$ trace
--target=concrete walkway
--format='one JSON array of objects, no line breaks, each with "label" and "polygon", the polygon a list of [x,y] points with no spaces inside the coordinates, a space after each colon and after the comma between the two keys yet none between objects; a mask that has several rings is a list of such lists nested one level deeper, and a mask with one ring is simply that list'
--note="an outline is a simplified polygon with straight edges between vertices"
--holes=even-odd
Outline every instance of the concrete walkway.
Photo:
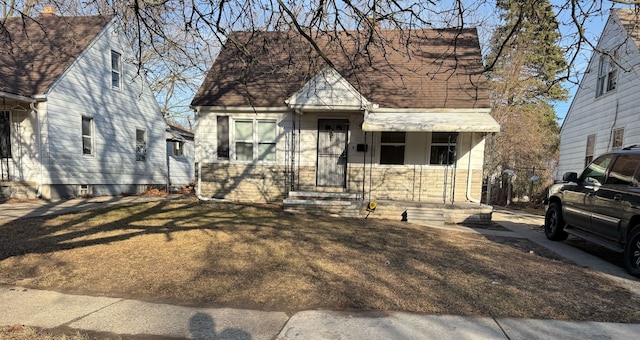
[{"label": "concrete walkway", "polygon": [[150,303],[124,299],[65,294],[17,287],[0,287],[0,325],[20,324],[50,329],[60,327],[123,335],[127,337],[210,339],[351,339],[355,340],[396,339],[603,339],[634,339],[640,332],[640,325],[590,322],[569,322],[550,320],[470,317],[443,315],[426,315],[397,312],[340,312],[321,310],[301,311],[290,316],[283,312],[271,312],[222,308],[196,308]]},{"label": "concrete walkway", "polygon": [[[321,310],[302,311],[291,315],[287,313],[223,308],[196,308],[144,302],[126,299],[75,295],[10,286],[0,286],[0,326],[17,324],[50,329],[59,327],[117,334],[129,339],[171,338],[204,339],[350,339],[358,340],[395,339],[634,339],[640,334],[640,324],[629,324],[500,318],[470,317],[443,315],[427,315],[397,312],[341,312]],[[638,280],[626,274],[623,270],[563,243],[546,241],[539,227],[542,223],[542,217],[506,211],[496,211],[493,219],[511,231],[497,231],[474,229],[455,229],[460,231],[497,234],[504,236],[528,238],[581,265],[593,268],[616,280],[640,295],[640,286]],[[114,197],[44,203],[0,204],[0,221],[68,212],[118,204],[132,204],[167,198],[148,196]],[[443,225],[433,227],[448,228]]]}]

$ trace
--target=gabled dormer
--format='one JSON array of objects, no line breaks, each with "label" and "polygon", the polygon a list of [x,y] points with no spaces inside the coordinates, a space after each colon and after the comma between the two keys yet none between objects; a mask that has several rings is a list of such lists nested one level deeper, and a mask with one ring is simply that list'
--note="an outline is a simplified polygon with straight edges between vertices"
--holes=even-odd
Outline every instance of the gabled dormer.
[{"label": "gabled dormer", "polygon": [[327,66],[319,72],[311,79],[298,91],[284,101],[290,107],[298,111],[313,110],[361,110],[370,106],[370,102],[362,95],[332,67]]}]

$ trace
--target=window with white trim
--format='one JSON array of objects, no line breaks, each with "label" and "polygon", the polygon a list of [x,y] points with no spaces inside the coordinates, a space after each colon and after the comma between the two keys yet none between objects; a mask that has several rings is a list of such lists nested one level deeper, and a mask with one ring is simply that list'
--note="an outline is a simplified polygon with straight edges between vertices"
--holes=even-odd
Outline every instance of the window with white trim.
[{"label": "window with white trim", "polygon": [[598,72],[598,79],[596,93],[596,98],[606,93],[615,89],[617,80],[617,70],[613,60],[610,55],[602,54],[599,59]]},{"label": "window with white trim", "polygon": [[229,160],[229,116],[217,116],[217,160]]},{"label": "window with white trim", "polygon": [[380,149],[380,164],[402,165],[404,163],[406,140],[406,132],[381,132]]},{"label": "window with white trim", "polygon": [[624,136],[624,128],[617,128],[619,129],[614,129],[613,133],[612,148],[614,150],[618,150],[622,149]]},{"label": "window with white trim", "polygon": [[235,160],[240,161],[276,161],[276,144],[277,126],[275,120],[263,120],[239,119],[234,121],[234,130]]},{"label": "window with white trim", "polygon": [[430,152],[430,165],[452,165],[456,160],[456,146],[458,134],[454,132],[450,133],[444,132],[433,132],[432,136]]},{"label": "window with white trim", "polygon": [[175,156],[184,156],[184,142],[182,141],[173,141],[172,144],[172,154]]},{"label": "window with white trim", "polygon": [[84,116],[82,118],[82,151],[84,155],[92,155],[94,150],[93,145],[93,137],[94,133],[93,118]]},{"label": "window with white trim", "polygon": [[111,83],[112,89],[121,89],[122,85],[122,69],[121,54],[117,52],[112,50],[111,53]]},{"label": "window with white trim", "polygon": [[146,130],[142,129],[136,129],[136,161],[146,161],[147,147],[147,137]]}]

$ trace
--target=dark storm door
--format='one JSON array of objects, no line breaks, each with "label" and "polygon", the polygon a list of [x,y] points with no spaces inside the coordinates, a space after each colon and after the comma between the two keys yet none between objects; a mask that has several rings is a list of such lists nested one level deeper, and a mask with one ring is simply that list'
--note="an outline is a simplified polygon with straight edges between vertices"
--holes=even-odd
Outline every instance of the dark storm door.
[{"label": "dark storm door", "polygon": [[10,120],[9,111],[0,111],[0,158],[11,158],[11,146],[10,131],[11,133],[10,124],[11,126]]},{"label": "dark storm door", "polygon": [[317,165],[316,170],[316,185],[323,187],[346,187],[347,150],[348,120],[338,119],[319,119],[318,124]]}]

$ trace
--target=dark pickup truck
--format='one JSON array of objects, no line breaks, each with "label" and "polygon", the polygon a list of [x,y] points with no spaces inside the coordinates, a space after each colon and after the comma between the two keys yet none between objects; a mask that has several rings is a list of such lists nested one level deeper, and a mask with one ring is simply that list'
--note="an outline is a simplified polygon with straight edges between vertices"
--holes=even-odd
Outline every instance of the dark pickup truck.
[{"label": "dark pickup truck", "polygon": [[640,147],[635,146],[604,154],[595,159],[579,176],[574,172],[565,173],[563,179],[564,183],[555,184],[549,189],[544,229],[547,238],[555,241],[564,241],[571,234],[591,242],[622,253],[627,271],[634,276],[640,276]]}]

